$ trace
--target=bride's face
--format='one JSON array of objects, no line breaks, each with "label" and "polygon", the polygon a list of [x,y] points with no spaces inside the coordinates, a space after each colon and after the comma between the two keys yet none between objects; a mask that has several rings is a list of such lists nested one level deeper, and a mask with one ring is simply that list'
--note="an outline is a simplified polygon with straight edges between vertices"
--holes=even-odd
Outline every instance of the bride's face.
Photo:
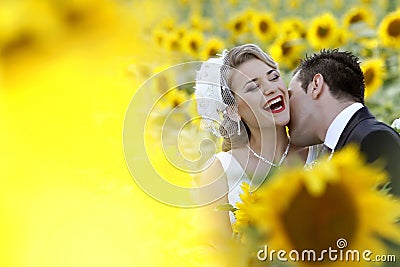
[{"label": "bride's face", "polygon": [[267,127],[284,126],[288,124],[290,116],[288,92],[285,84],[280,75],[279,70],[272,68],[260,60],[256,59],[252,59],[240,65],[237,70],[232,72],[231,81],[231,86],[238,104],[239,114],[241,117],[249,126],[262,128]]}]

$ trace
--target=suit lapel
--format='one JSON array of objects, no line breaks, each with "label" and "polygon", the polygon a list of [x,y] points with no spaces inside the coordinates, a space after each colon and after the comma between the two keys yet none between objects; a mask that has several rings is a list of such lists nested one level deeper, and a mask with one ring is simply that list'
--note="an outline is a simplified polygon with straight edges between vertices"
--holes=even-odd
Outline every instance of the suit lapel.
[{"label": "suit lapel", "polygon": [[364,107],[360,109],[353,115],[348,123],[344,129],[341,135],[335,148],[335,151],[342,149],[347,142],[351,134],[356,126],[362,121],[366,119],[375,118],[369,111],[367,107],[364,106]]}]

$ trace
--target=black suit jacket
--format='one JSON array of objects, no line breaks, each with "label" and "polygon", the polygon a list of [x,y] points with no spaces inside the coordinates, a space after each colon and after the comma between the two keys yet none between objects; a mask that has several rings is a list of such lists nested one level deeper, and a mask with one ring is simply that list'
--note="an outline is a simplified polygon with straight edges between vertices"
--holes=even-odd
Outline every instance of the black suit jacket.
[{"label": "black suit jacket", "polygon": [[391,181],[391,192],[400,197],[400,135],[391,127],[382,122],[376,120],[374,116],[369,111],[367,107],[363,107],[354,114],[342,133],[336,146],[334,151],[338,151],[348,144],[353,143],[357,144],[362,152],[365,156],[368,163],[374,162],[378,159],[382,159],[385,164],[385,169],[389,174]]}]

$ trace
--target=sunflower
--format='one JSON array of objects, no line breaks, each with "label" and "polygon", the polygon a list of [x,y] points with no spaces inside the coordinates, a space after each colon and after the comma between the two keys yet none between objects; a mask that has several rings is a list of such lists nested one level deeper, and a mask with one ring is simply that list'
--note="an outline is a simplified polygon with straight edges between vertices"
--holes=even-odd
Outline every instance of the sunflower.
[{"label": "sunflower", "polygon": [[176,26],[177,23],[175,19],[171,17],[170,17],[163,20],[159,23],[158,28],[163,29],[167,31],[173,31]]},{"label": "sunflower", "polygon": [[361,43],[363,48],[361,51],[362,56],[365,57],[370,57],[371,55],[371,50],[374,50],[379,47],[379,40],[375,37],[373,38],[362,38],[360,39],[360,43]]},{"label": "sunflower", "polygon": [[193,30],[186,33],[182,40],[183,51],[184,51],[191,55],[195,57],[198,57],[200,49],[204,41],[203,34],[199,31]]},{"label": "sunflower", "polygon": [[281,30],[281,34],[289,36],[292,38],[305,38],[306,34],[306,27],[305,23],[302,19],[295,17],[290,17],[292,18],[287,18],[280,23]]},{"label": "sunflower", "polygon": [[163,47],[166,37],[167,39],[168,33],[166,30],[158,28],[156,28],[153,32],[153,39],[156,44]]},{"label": "sunflower", "polygon": [[[89,29],[96,30],[103,30],[109,27],[114,24],[117,20],[117,8],[116,4],[110,1],[104,0],[99,1],[93,0],[72,0],[70,1],[53,1],[54,7],[57,12],[59,12],[60,19],[61,21],[67,29],[76,32]],[[94,9],[97,12],[93,12]]]},{"label": "sunflower", "polygon": [[400,8],[384,17],[379,26],[378,34],[382,41],[384,46],[396,48],[400,48]]},{"label": "sunflower", "polygon": [[344,25],[348,28],[357,23],[364,23],[368,25],[370,27],[374,27],[375,23],[375,20],[374,13],[370,10],[364,7],[354,7],[349,10],[349,11],[345,13],[343,21],[344,21]]},{"label": "sunflower", "polygon": [[[302,168],[287,170],[282,170],[266,184],[254,193],[256,196],[243,195],[243,203],[251,201],[251,205],[241,204],[246,208],[236,212],[238,220],[235,225],[240,231],[240,226],[250,222],[259,233],[254,238],[254,231],[242,230],[245,239],[256,240],[261,239],[263,243],[276,251],[282,249],[286,251],[295,250],[299,252],[312,249],[319,256],[324,249],[333,248],[340,248],[337,244],[339,239],[348,243],[346,249],[363,251],[369,249],[375,254],[386,252],[380,238],[384,237],[395,242],[400,242],[400,229],[395,221],[400,217],[400,206],[399,199],[392,198],[383,191],[376,190],[377,186],[387,182],[387,175],[379,167],[372,165],[366,165],[355,147],[348,147],[339,152],[329,161],[322,161],[310,170]],[[331,266],[354,266],[355,262],[341,262],[331,262]],[[315,266],[315,262],[308,263]],[[307,265],[307,261],[302,264]]]},{"label": "sunflower", "polygon": [[241,12],[235,16],[228,22],[227,27],[230,32],[233,36],[234,37],[236,37],[248,32],[249,31],[248,18],[248,14],[245,12]]},{"label": "sunflower", "polygon": [[309,30],[307,33],[307,38],[309,42],[313,48],[318,49],[333,47],[337,46],[338,29],[338,25],[337,21],[333,15],[329,13],[324,14],[315,18],[311,21],[311,25]]},{"label": "sunflower", "polygon": [[342,46],[346,45],[353,36],[351,32],[346,29],[342,28],[339,28],[337,31],[337,46]]},{"label": "sunflower", "polygon": [[208,40],[205,45],[201,52],[200,51],[202,60],[206,60],[210,58],[210,57],[214,57],[219,53],[221,53],[225,46],[223,40],[217,37],[213,37]]},{"label": "sunflower", "polygon": [[239,1],[237,0],[228,0],[228,2],[227,0],[228,4],[232,6],[232,7],[236,7],[237,6]]},{"label": "sunflower", "polygon": [[161,104],[165,107],[174,108],[178,107],[182,104],[187,100],[188,100],[188,96],[186,92],[184,90],[176,89],[171,89],[164,95],[163,96],[161,100]]},{"label": "sunflower", "polygon": [[289,69],[293,69],[294,67],[298,65],[298,61],[302,54],[305,48],[304,44],[301,41],[301,39],[291,39],[285,36],[281,36],[280,38],[277,38],[270,48],[270,52],[272,57],[281,65]]},{"label": "sunflower", "polygon": [[257,202],[257,194],[254,194],[250,193],[250,185],[246,183],[242,183],[241,188],[243,189],[243,193],[240,196],[243,202],[237,203],[238,210],[235,211],[236,222],[233,226],[233,228],[234,232],[238,233],[243,229],[250,226],[253,223],[250,217],[248,216],[247,215],[251,209],[252,205]]},{"label": "sunflower", "polygon": [[337,10],[341,10],[343,7],[345,0],[334,0],[333,3],[334,8]]},{"label": "sunflower", "polygon": [[385,63],[383,59],[381,58],[372,58],[367,60],[361,64],[361,68],[364,74],[365,86],[365,94],[366,98],[367,98],[372,95],[382,86],[383,82],[386,72]]},{"label": "sunflower", "polygon": [[62,29],[57,17],[49,4],[43,1],[27,1],[23,2],[17,1],[3,1],[0,5],[0,51],[3,56],[9,57],[22,51],[27,51],[39,44],[43,44],[49,41],[53,37],[48,33],[60,32]]},{"label": "sunflower", "polygon": [[209,18],[202,17],[200,14],[196,13],[190,16],[189,22],[190,28],[195,29],[199,31],[206,31],[211,29],[212,27],[212,23]]},{"label": "sunflower", "polygon": [[258,13],[254,14],[252,21],[252,31],[259,39],[263,41],[267,41],[272,39],[276,36],[277,30],[276,32],[277,26],[277,25],[272,14],[267,12],[262,12],[264,13]]},{"label": "sunflower", "polygon": [[162,46],[166,45],[166,41],[171,33],[175,32],[176,26],[176,22],[175,20],[170,18],[171,19],[167,19],[163,20],[155,26],[152,32],[152,34],[154,42],[160,46]]},{"label": "sunflower", "polygon": [[299,8],[302,4],[303,0],[290,0],[289,3],[289,5],[290,9],[294,9],[295,10]]},{"label": "sunflower", "polygon": [[171,31],[166,34],[165,37],[164,41],[163,41],[165,49],[169,52],[180,51],[181,49],[181,37],[179,32],[175,31]]}]

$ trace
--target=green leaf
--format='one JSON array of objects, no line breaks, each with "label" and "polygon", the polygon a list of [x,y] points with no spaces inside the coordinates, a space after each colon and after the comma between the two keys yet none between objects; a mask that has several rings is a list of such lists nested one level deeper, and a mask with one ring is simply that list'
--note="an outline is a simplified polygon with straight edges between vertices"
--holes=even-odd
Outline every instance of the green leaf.
[{"label": "green leaf", "polygon": [[236,212],[234,211],[239,210],[230,204],[228,203],[225,204],[222,204],[216,207],[216,210],[219,211],[225,210],[227,211]]}]

